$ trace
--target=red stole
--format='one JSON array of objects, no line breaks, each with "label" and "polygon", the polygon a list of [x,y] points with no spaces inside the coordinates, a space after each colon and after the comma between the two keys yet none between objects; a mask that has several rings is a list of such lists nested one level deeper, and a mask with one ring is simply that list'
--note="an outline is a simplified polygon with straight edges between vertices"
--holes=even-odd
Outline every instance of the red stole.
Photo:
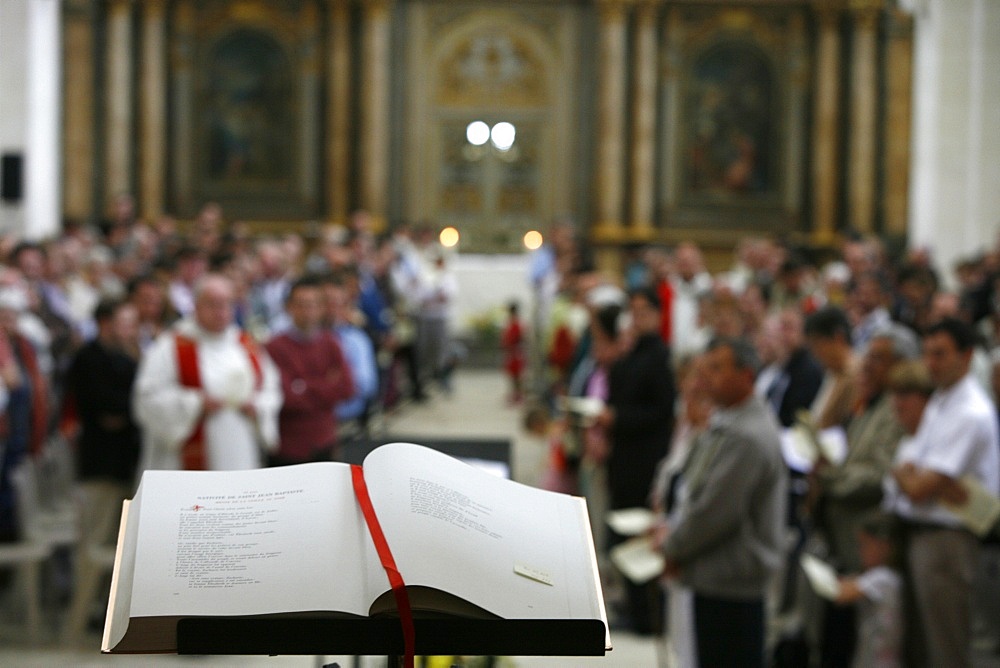
[{"label": "red stole", "polygon": [[[181,335],[175,335],[175,341],[178,369],[178,378],[182,387],[201,389],[202,385],[198,361],[196,341]],[[208,467],[204,439],[204,413],[202,413],[190,435],[183,445],[181,453],[181,464],[183,470],[204,470]],[[262,368],[256,346],[251,337],[245,332],[240,332],[239,342],[246,352],[252,366],[255,378],[255,388],[259,389],[262,384]]]},{"label": "red stole", "polygon": [[36,352],[30,341],[24,336],[18,334],[11,337],[11,344],[17,348],[17,355],[23,366],[24,372],[30,380],[31,393],[30,402],[30,432],[28,442],[28,452],[36,456],[41,453],[47,437],[49,408],[47,382],[39,366]]}]

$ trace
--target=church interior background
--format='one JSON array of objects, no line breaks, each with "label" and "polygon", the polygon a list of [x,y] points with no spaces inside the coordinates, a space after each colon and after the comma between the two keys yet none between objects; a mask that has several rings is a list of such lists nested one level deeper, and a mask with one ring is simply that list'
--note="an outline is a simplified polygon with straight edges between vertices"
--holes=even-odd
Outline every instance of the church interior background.
[{"label": "church interior background", "polygon": [[308,236],[362,208],[382,230],[404,221],[458,228],[462,254],[499,257],[523,254],[522,235],[566,216],[578,222],[606,268],[618,269],[625,248],[637,243],[695,240],[717,264],[728,262],[737,239],[749,235],[780,235],[817,249],[829,248],[848,230],[936,248],[943,263],[992,243],[1000,213],[1000,140],[994,130],[1000,122],[1000,39],[1000,4],[986,0],[526,0],[508,2],[403,0],[5,0],[0,5],[4,50],[0,150],[13,177],[24,171],[25,197],[2,200],[0,226],[34,238],[53,234],[66,220],[97,222],[117,194],[134,193],[142,217],[190,219],[205,202],[219,201],[230,220],[246,221],[258,232],[294,230]]},{"label": "church interior background", "polygon": [[694,241],[704,248],[712,269],[726,267],[740,238],[753,235],[782,236],[822,254],[849,232],[880,235],[898,247],[928,247],[947,281],[954,261],[996,246],[1000,225],[1000,0],[0,0],[0,234],[35,239],[55,238],[67,222],[98,223],[121,193],[133,194],[142,219],[175,218],[185,225],[206,202],[219,202],[229,221],[245,221],[257,234],[295,232],[314,240],[329,223],[346,223],[354,210],[366,210],[381,231],[407,221],[459,229],[457,328],[485,307],[531,299],[523,234],[570,218],[594,248],[599,265],[614,275],[635,244]]}]

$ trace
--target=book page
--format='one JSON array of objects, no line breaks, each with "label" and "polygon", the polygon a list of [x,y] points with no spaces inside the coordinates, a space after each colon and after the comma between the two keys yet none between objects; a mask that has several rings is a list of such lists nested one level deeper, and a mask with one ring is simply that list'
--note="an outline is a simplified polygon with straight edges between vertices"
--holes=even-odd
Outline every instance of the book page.
[{"label": "book page", "polygon": [[240,471],[146,471],[137,496],[141,499],[130,617],[189,615],[223,616],[308,611],[336,611],[359,615],[368,614],[363,579],[343,576],[364,571],[363,539],[367,532],[353,495],[349,466],[332,462]]},{"label": "book page", "polygon": [[116,552],[104,631],[102,639],[102,651],[107,652],[121,641],[128,626],[131,591],[131,585],[135,567],[134,557],[137,532],[137,517],[139,506],[138,501],[124,500],[116,548]]},{"label": "book page", "polygon": [[846,432],[842,426],[833,426],[822,430],[817,434],[817,438],[819,449],[825,459],[832,464],[839,465],[843,463],[846,457],[848,447]]},{"label": "book page", "polygon": [[652,510],[642,507],[629,508],[609,511],[606,516],[607,525],[618,534],[622,536],[638,536],[651,530],[657,521],[657,516]]},{"label": "book page", "polygon": [[840,593],[840,584],[835,570],[830,565],[811,554],[805,553],[800,558],[800,562],[810,584],[817,594],[829,600],[836,600]]},{"label": "book page", "polygon": [[802,473],[810,472],[818,459],[819,453],[813,440],[805,427],[798,423],[781,431],[781,446],[784,459],[789,468]]},{"label": "book page", "polygon": [[1000,500],[984,488],[974,477],[964,477],[959,484],[965,489],[968,498],[964,504],[953,504],[943,501],[944,505],[959,518],[961,522],[979,537],[985,537],[1000,519]]},{"label": "book page", "polygon": [[665,567],[665,559],[662,553],[656,549],[650,536],[638,536],[617,545],[611,549],[609,556],[613,564],[632,582],[638,584],[644,584],[662,575]]},{"label": "book page", "polygon": [[585,503],[581,498],[540,490],[492,476],[450,457],[417,445],[396,443],[382,446],[369,454],[364,463],[365,477],[373,504],[401,575],[408,586],[427,586],[446,591],[505,619],[603,619],[603,598],[600,594]]},{"label": "book page", "polygon": [[817,431],[809,424],[800,422],[783,430],[781,436],[782,452],[787,465],[794,470],[804,473],[810,472],[821,455],[829,462],[836,465],[843,463],[847,452],[846,432],[841,426],[835,426]]}]

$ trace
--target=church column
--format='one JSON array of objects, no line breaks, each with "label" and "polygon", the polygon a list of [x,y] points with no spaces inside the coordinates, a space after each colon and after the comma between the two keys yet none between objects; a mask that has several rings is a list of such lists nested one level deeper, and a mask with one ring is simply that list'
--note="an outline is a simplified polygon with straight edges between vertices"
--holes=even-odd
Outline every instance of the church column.
[{"label": "church column", "polygon": [[840,57],[839,13],[831,0],[818,0],[815,4],[818,28],[816,67],[816,86],[814,99],[812,178],[813,201],[812,206],[814,239],[817,243],[825,244],[833,242],[837,219],[837,184],[839,173],[838,141],[839,111],[839,78],[838,65]]},{"label": "church column", "polygon": [[[809,52],[805,11],[796,11],[790,16],[787,31],[788,92],[786,98],[787,138],[803,138],[807,136],[808,120],[808,102],[810,79]],[[800,140],[796,139],[786,143],[785,157],[788,173],[792,177],[787,180],[785,199],[785,207],[787,218],[791,220],[801,219],[801,209],[806,182],[804,175],[807,169],[807,165]]]},{"label": "church column", "polygon": [[193,162],[194,142],[194,120],[192,116],[192,91],[194,83],[193,53],[194,49],[195,11],[192,0],[181,0],[175,4],[172,23],[171,54],[171,73],[173,90],[170,101],[172,114],[171,132],[172,164],[171,174],[173,195],[172,199],[177,215],[192,214],[197,206],[203,204],[193,198],[194,186]]},{"label": "church column", "polygon": [[[681,46],[684,42],[684,24],[680,8],[673,3],[667,6],[667,14],[662,33],[661,41],[664,56],[663,87],[661,94],[663,114],[667,125],[676,124],[683,115],[681,101],[682,95],[681,74],[684,57]],[[663,222],[665,226],[669,226],[671,217],[678,205],[680,190],[679,178],[672,178],[671,171],[682,162],[678,157],[681,150],[680,132],[668,131],[663,139],[662,162],[667,178],[662,181],[662,193],[658,193],[658,206],[662,208]]]},{"label": "church column", "polygon": [[346,223],[349,211],[350,135],[350,107],[351,95],[350,76],[351,66],[350,17],[348,0],[331,0],[328,15],[329,50],[328,54],[327,109],[327,200],[329,204],[329,216],[334,222]]},{"label": "church column", "polygon": [[884,230],[888,235],[905,236],[907,228],[907,203],[908,199],[911,126],[912,68],[913,48],[913,19],[896,9],[892,9],[888,15],[885,65],[886,87],[886,105],[884,113],[885,143],[883,163],[884,193],[883,198]]},{"label": "church column", "polygon": [[634,70],[631,151],[631,180],[630,207],[632,227],[630,231],[635,238],[650,238],[653,234],[653,218],[655,163],[657,45],[656,34],[657,2],[648,0],[638,4],[636,13]]},{"label": "church column", "polygon": [[142,4],[142,34],[141,73],[140,162],[138,170],[140,179],[139,210],[146,222],[152,222],[163,213],[165,202],[165,175],[167,171],[166,140],[166,89],[166,0],[145,0]]},{"label": "church column", "polygon": [[322,94],[323,85],[322,74],[323,54],[319,5],[315,2],[308,2],[299,10],[299,50],[301,61],[301,79],[299,96],[302,111],[301,122],[299,174],[297,187],[302,201],[307,203],[309,210],[318,212],[321,184],[318,172],[318,157],[321,144],[323,119],[320,111],[323,105]]},{"label": "church column", "polygon": [[89,0],[70,0],[64,3],[64,52],[63,61],[64,73],[62,85],[64,98],[63,125],[63,211],[68,218],[86,221],[95,213],[94,190],[94,158],[96,145],[94,127],[94,18]]},{"label": "church column", "polygon": [[857,231],[867,233],[874,230],[875,199],[877,110],[878,87],[876,66],[877,58],[877,26],[882,0],[855,0],[852,6],[853,38],[852,42],[850,159],[848,164],[849,186],[849,224]]},{"label": "church column", "polygon": [[597,225],[594,231],[597,237],[614,238],[620,236],[623,199],[625,107],[626,39],[625,4],[622,0],[597,0],[600,19],[600,63],[598,99],[598,139],[596,173],[596,211]]},{"label": "church column", "polygon": [[371,214],[374,229],[378,231],[386,228],[389,148],[389,78],[390,22],[391,0],[366,0],[362,3],[363,13],[362,44],[363,71],[360,93],[361,97],[360,176],[361,207]]},{"label": "church column", "polygon": [[134,119],[132,111],[133,91],[132,66],[131,56],[133,50],[132,11],[132,0],[109,0],[107,12],[105,106],[104,120],[105,124],[105,172],[104,193],[105,201],[101,203],[102,210],[116,195],[132,192],[132,168],[131,159],[132,135]]},{"label": "church column", "polygon": [[27,3],[27,58],[29,75],[26,82],[26,149],[24,167],[24,233],[27,238],[41,239],[57,235],[61,225],[60,178],[60,111],[62,107],[60,45],[62,41],[61,3],[31,0]]}]

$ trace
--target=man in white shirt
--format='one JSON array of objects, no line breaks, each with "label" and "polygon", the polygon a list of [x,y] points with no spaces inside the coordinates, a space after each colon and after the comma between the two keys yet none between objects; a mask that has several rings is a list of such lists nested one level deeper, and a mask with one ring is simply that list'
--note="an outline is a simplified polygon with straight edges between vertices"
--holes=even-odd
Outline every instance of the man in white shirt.
[{"label": "man in white shirt", "polygon": [[136,418],[143,430],[142,468],[228,470],[261,467],[263,450],[274,451],[278,441],[278,415],[282,402],[279,373],[264,349],[234,324],[234,288],[229,278],[209,273],[197,282],[194,292],[194,312],[158,337],[146,353],[138,370],[133,397]]},{"label": "man in white shirt", "polygon": [[887,504],[904,521],[909,577],[921,623],[920,636],[927,645],[928,666],[971,666],[972,597],[974,577],[979,558],[979,539],[965,528],[944,502],[961,503],[967,497],[959,481],[970,477],[995,496],[1000,492],[1000,459],[996,413],[987,395],[969,372],[976,338],[970,325],[955,319],[945,319],[928,329],[923,341],[923,357],[936,389],[928,403],[915,437],[902,442],[895,456]]}]

